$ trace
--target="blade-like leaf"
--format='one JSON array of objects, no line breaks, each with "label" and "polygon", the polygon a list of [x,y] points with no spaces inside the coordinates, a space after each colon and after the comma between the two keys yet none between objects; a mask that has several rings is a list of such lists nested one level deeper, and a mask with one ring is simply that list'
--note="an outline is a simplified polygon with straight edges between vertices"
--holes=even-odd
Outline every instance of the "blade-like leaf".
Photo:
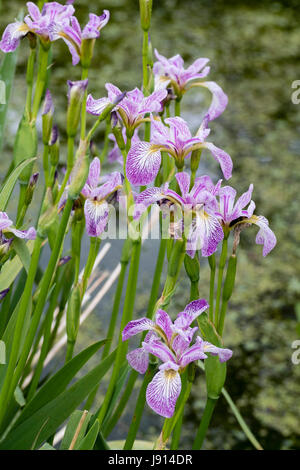
[{"label": "blade-like leaf", "polygon": [[36,159],[36,157],[30,159],[22,161],[14,170],[10,175],[4,184],[3,188],[1,189],[0,196],[0,211],[4,211],[14,187],[16,182],[17,182],[18,178],[24,169],[29,165],[33,163]]},{"label": "blade-like leaf", "polygon": [[[61,443],[60,450],[68,450],[71,444],[78,427],[82,418],[84,412],[80,410],[76,410],[71,415],[66,428],[64,436]],[[84,419],[84,421],[81,427],[76,440],[76,444],[74,448],[75,449],[77,448],[79,443],[83,439],[85,434],[91,417],[91,413],[87,413]]]},{"label": "blade-like leaf", "polygon": [[105,340],[96,343],[90,346],[76,356],[63,367],[43,385],[32,399],[26,406],[16,423],[17,426],[26,420],[49,402],[54,399],[63,392],[78,372],[93,355],[105,344]]},{"label": "blade-like leaf", "polygon": [[[16,256],[11,260],[6,262],[2,268],[0,275],[0,290],[3,290],[9,287],[14,281],[23,267],[23,264],[18,256]],[[35,240],[31,240],[26,243],[29,253],[31,254],[33,249],[34,241]]]},{"label": "blade-like leaf", "polygon": [[27,244],[24,239],[21,239],[16,237],[13,242],[13,247],[22,263],[27,273],[28,273],[31,259],[31,255],[29,250]]},{"label": "blade-like leaf", "polygon": [[100,426],[98,420],[96,420],[94,424],[90,429],[87,434],[81,441],[77,448],[79,450],[92,450],[96,441],[99,431]]},{"label": "blade-like leaf", "polygon": [[37,448],[52,435],[58,428],[82,402],[90,392],[101,380],[113,363],[115,356],[115,350],[111,355],[106,358],[91,371],[73,385],[47,404],[41,408],[33,415],[19,425],[14,426],[7,436],[0,444],[0,449],[10,450],[14,449],[23,450]]},{"label": "blade-like leaf", "polygon": [[4,132],[6,118],[11,91],[14,78],[18,54],[18,48],[14,52],[5,54],[1,65],[0,72],[0,79],[5,85],[5,103],[0,103],[0,150],[2,149]]}]

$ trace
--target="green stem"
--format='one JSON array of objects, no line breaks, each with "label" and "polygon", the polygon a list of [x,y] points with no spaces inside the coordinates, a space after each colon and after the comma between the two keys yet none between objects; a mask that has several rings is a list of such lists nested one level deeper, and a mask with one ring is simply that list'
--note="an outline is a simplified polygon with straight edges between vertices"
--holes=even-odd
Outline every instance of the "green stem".
[{"label": "green stem", "polygon": [[33,87],[34,75],[34,68],[36,53],[36,48],[30,49],[30,53],[27,66],[27,72],[26,77],[27,85],[26,106],[26,111],[29,117],[31,116],[32,98]]},{"label": "green stem", "polygon": [[99,248],[101,243],[101,239],[96,237],[90,237],[90,248],[88,258],[86,263],[82,281],[82,298],[86,290],[88,282],[88,281],[92,272],[97,255],[99,251]]},{"label": "green stem", "polygon": [[216,265],[215,254],[213,254],[208,258],[210,269],[210,281],[209,302],[209,318],[213,323],[214,311],[214,295],[215,281]]},{"label": "green stem", "polygon": [[[81,140],[83,140],[85,139],[86,129],[86,107],[87,95],[87,91],[86,89],[84,96],[82,104],[81,123]],[[88,69],[83,67],[82,72],[81,80],[84,80],[88,78]]]},{"label": "green stem", "polygon": [[49,149],[49,145],[45,144],[44,146],[43,153],[43,166],[45,179],[45,183],[46,187],[49,187]]},{"label": "green stem", "polygon": [[200,450],[201,448],[206,435],[207,430],[209,426],[214,409],[216,404],[218,400],[213,398],[207,397],[206,405],[204,411],[198,431],[192,447],[193,450]]},{"label": "green stem", "polygon": [[228,237],[225,236],[223,241],[221,255],[220,254],[219,267],[218,277],[217,292],[216,297],[215,318],[215,324],[217,327],[219,320],[219,315],[220,303],[222,287],[223,278],[223,274],[226,262],[227,255]]},{"label": "green stem", "polygon": [[150,297],[148,305],[147,313],[147,317],[151,319],[153,312],[158,295],[160,286],[162,270],[164,265],[166,249],[167,245],[167,239],[161,238],[160,243],[154,275],[151,290]]},{"label": "green stem", "polygon": [[8,392],[9,398],[12,396],[21,376],[27,360],[39,323],[46,302],[50,284],[51,284],[54,272],[56,268],[61,249],[70,215],[73,205],[73,200],[69,198],[64,209],[60,225],[58,229],[57,236],[47,267],[40,284],[40,290],[36,306],[34,311],[32,317],[29,329],[27,333],[20,358],[10,385],[9,394]]},{"label": "green stem", "polygon": [[44,91],[47,78],[48,58],[49,50],[46,50],[40,42],[39,55],[38,76],[33,103],[32,112],[32,120],[35,121],[37,117],[41,101]]},{"label": "green stem", "polygon": [[101,163],[102,163],[107,155],[110,141],[109,137],[111,130],[111,120],[109,115],[108,118],[106,120],[106,126],[104,139],[104,143],[102,151],[99,158],[100,158]]},{"label": "green stem", "polygon": [[137,401],[135,409],[129,429],[123,450],[131,450],[133,446],[136,436],[141,420],[144,409],[145,402],[146,398],[146,390],[148,385],[151,381],[154,375],[156,366],[150,364],[146,373],[144,377]]},{"label": "green stem", "polygon": [[175,102],[175,116],[180,116],[181,112],[181,97],[180,99],[176,99]]},{"label": "green stem", "polygon": [[67,168],[61,187],[57,196],[56,200],[57,204],[60,200],[63,194],[66,187],[73,167],[74,159],[74,137],[68,137],[68,145],[67,164]]},{"label": "green stem", "polygon": [[13,376],[17,362],[19,353],[20,345],[22,338],[25,318],[29,307],[35,276],[37,271],[41,247],[43,239],[37,235],[35,242],[30,265],[26,282],[21,300],[16,323],[15,328],[11,351],[5,378],[0,395],[0,424],[2,423],[9,400],[11,386],[13,381]]},{"label": "green stem", "polygon": [[123,312],[120,331],[117,352],[114,366],[111,378],[106,395],[98,416],[98,419],[101,426],[109,405],[114,389],[119,373],[121,366],[125,359],[128,346],[127,342],[122,342],[122,332],[126,325],[132,318],[135,299],[139,266],[141,243],[140,241],[133,241],[132,255],[131,260],[128,279]]},{"label": "green stem", "polygon": [[[182,427],[183,421],[184,409],[182,409],[182,411],[179,416],[176,424],[174,427],[170,449],[173,450],[177,450],[179,446]],[[187,384],[187,374],[186,372],[181,376],[182,384],[182,394],[184,397]]]}]

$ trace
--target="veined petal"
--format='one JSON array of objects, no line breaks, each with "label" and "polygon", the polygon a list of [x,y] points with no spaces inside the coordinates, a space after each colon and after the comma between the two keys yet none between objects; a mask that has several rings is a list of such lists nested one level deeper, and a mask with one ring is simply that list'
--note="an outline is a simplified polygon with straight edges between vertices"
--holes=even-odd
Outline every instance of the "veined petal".
[{"label": "veined petal", "polygon": [[192,257],[193,257],[195,250],[201,248],[203,257],[209,256],[214,253],[217,249],[218,244],[223,240],[224,236],[223,230],[217,217],[210,215],[203,211],[201,213],[197,213],[196,218],[191,228],[187,243],[187,254]]},{"label": "veined petal", "polygon": [[101,167],[100,161],[98,157],[95,157],[91,163],[89,168],[89,172],[87,180],[87,184],[92,188],[98,187],[97,186],[99,182]]},{"label": "veined petal", "polygon": [[218,356],[220,361],[221,362],[225,362],[231,358],[233,353],[230,349],[222,348],[217,347],[208,342],[205,341],[203,344],[203,348],[204,352],[208,352],[215,356]]},{"label": "veined petal", "polygon": [[263,216],[253,216],[249,219],[249,223],[257,224],[260,228],[256,238],[256,243],[262,245],[263,245],[263,256],[265,257],[275,246],[277,242],[276,237],[274,233],[269,227],[269,223],[267,219]]},{"label": "veined petal", "polygon": [[128,154],[126,164],[126,174],[129,181],[134,185],[146,185],[152,182],[155,178],[160,168],[161,160],[161,154],[157,147],[147,142],[140,142],[134,145],[133,145]]},{"label": "veined petal", "polygon": [[236,195],[236,190],[230,186],[225,186],[220,189],[219,194],[219,200],[220,212],[225,223],[230,222],[232,219],[231,215],[232,215],[233,208]]},{"label": "veined petal", "polygon": [[94,99],[90,93],[87,98],[87,100],[86,109],[88,113],[94,115],[99,116],[104,110],[111,102],[108,97],[101,98],[97,100]]},{"label": "veined petal", "polygon": [[181,366],[184,367],[190,363],[198,360],[207,358],[207,356],[204,351],[204,341],[198,336],[194,345],[193,345],[183,353],[179,361]]},{"label": "veined petal", "polygon": [[175,176],[179,186],[182,196],[184,197],[189,193],[190,181],[190,176],[189,174],[185,172],[180,172],[182,173],[177,173]]},{"label": "veined petal", "polygon": [[155,330],[155,323],[151,320],[149,318],[143,317],[143,318],[129,322],[124,329],[122,333],[122,339],[123,341],[127,340],[131,337],[143,331],[151,330]]},{"label": "veined petal", "polygon": [[29,27],[25,23],[21,22],[16,22],[8,25],[3,33],[2,38],[0,44],[0,48],[4,53],[12,52],[18,47],[21,38],[25,36],[29,31]]},{"label": "veined petal", "polygon": [[204,299],[200,299],[191,302],[185,307],[184,311],[180,313],[174,323],[176,326],[185,329],[191,325],[195,319],[203,313],[209,306],[206,300]]},{"label": "veined petal", "polygon": [[24,239],[35,240],[36,236],[36,230],[32,227],[31,227],[27,230],[22,231],[17,229],[11,228],[7,229],[7,231],[12,233],[19,238]]},{"label": "veined petal", "polygon": [[224,151],[213,144],[208,142],[202,143],[202,147],[207,148],[211,152],[214,159],[219,163],[225,178],[228,180],[232,175],[232,171],[233,165],[231,157]]},{"label": "veined petal", "polygon": [[128,353],[126,357],[128,361],[128,362],[133,369],[142,374],[143,374],[147,371],[149,360],[149,353],[143,348],[138,348],[134,350],[133,350]]},{"label": "veined petal", "polygon": [[157,187],[152,187],[154,188],[149,188],[142,192],[137,195],[135,199],[134,215],[134,219],[137,219],[141,217],[141,216],[149,206],[162,199],[165,197],[164,187],[159,188]]},{"label": "veined petal", "polygon": [[87,234],[92,237],[99,237],[104,230],[107,224],[109,212],[108,205],[106,201],[99,201],[91,199],[87,199],[85,202],[84,209],[86,225]]},{"label": "veined petal", "polygon": [[1,231],[11,226],[13,223],[9,218],[7,214],[4,212],[0,212],[0,231]]},{"label": "veined petal", "polygon": [[173,324],[171,319],[169,315],[164,311],[160,309],[158,309],[156,315],[156,319],[155,321],[157,326],[158,326],[162,329],[166,336],[168,340],[169,341],[170,341],[172,336],[173,330]]},{"label": "veined petal", "polygon": [[164,363],[169,361],[174,362],[176,361],[176,358],[167,346],[167,345],[158,339],[152,339],[148,342],[144,342],[142,343],[144,350],[158,358]]},{"label": "veined petal", "polygon": [[181,391],[181,381],[179,373],[177,371],[179,367],[174,364],[169,363],[161,365],[159,372],[155,375],[153,379],[147,387],[146,398],[148,404],[155,412],[164,417],[169,418],[173,416],[176,403]]},{"label": "veined petal", "polygon": [[212,94],[212,100],[211,104],[207,113],[209,118],[209,122],[215,119],[221,115],[225,109],[228,103],[228,99],[227,95],[223,92],[222,88],[214,82],[212,81],[206,81],[208,82],[203,82],[198,84],[209,89]]},{"label": "veined petal", "polygon": [[248,191],[247,191],[241,195],[239,199],[237,201],[233,209],[231,219],[234,220],[238,218],[242,215],[242,209],[243,209],[250,203],[252,195],[253,189],[253,184],[250,184]]}]

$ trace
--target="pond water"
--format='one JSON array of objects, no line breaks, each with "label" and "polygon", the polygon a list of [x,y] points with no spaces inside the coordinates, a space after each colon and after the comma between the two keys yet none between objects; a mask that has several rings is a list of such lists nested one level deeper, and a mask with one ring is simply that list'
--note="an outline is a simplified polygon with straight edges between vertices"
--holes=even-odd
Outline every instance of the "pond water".
[{"label": "pond water", "polygon": [[[254,244],[256,230],[252,228],[243,233],[238,263],[237,286],[229,307],[224,343],[235,351],[228,368],[227,387],[254,434],[266,449],[300,448],[299,419],[300,367],[291,363],[292,342],[300,337],[298,311],[300,311],[299,248],[300,227],[299,220],[300,146],[300,107],[291,102],[292,82],[300,77],[300,32],[297,17],[297,2],[252,1],[167,0],[160,2],[155,1],[151,34],[153,44],[165,57],[180,53],[188,63],[199,57],[209,57],[211,61],[210,78],[218,82],[229,96],[229,105],[224,114],[212,124],[212,141],[232,155],[235,170],[231,183],[242,192],[253,182],[257,212],[268,217],[278,240],[277,248],[264,260],[260,248]],[[111,12],[111,21],[102,32],[90,78],[90,90],[98,97],[104,96],[104,83],[111,81],[125,91],[141,84],[141,35],[139,27],[138,2],[134,0],[93,1],[92,11],[98,12],[107,7]],[[251,448],[225,402],[221,398],[212,421],[205,448],[242,449]],[[6,144],[1,161],[1,173],[9,166],[14,135],[24,102],[24,70],[28,50],[24,41],[20,49],[19,62],[10,111]],[[66,102],[66,79],[79,79],[79,68],[73,68],[66,47],[58,43],[53,57],[52,86],[56,108],[62,110]],[[105,335],[113,297],[113,288],[104,298],[81,330],[78,348]],[[135,316],[144,315],[158,246],[156,241],[146,241],[142,257]],[[203,410],[205,393],[204,378],[199,375],[185,418],[183,446],[188,448]],[[193,129],[197,128],[209,101],[209,95],[195,90],[183,97],[183,114]],[[162,420],[146,409],[139,438],[150,439],[160,431]],[[17,15],[24,2],[1,1],[1,29]],[[189,289],[183,275],[169,313],[178,313],[188,301]],[[118,261],[122,243],[115,241],[101,269],[112,269]],[[128,407],[126,414],[111,438],[125,438],[133,407]],[[208,297],[208,272],[206,261],[201,260],[201,296]],[[86,19],[91,3],[87,1],[74,1],[83,23]],[[218,178],[218,169],[209,156],[204,162],[205,171]],[[61,131],[61,140],[63,146],[65,114],[55,116]],[[96,143],[101,149],[103,132],[98,135]]]}]

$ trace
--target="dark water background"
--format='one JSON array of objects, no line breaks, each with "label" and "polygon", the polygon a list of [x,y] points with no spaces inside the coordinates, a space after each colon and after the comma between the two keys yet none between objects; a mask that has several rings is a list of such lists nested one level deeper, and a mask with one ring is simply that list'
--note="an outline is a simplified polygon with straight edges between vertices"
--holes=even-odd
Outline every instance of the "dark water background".
[{"label": "dark water background", "polygon": [[[224,114],[212,124],[212,141],[230,153],[234,162],[234,175],[230,183],[241,193],[254,183],[253,197],[257,205],[257,213],[268,217],[278,240],[278,246],[266,259],[262,259],[261,248],[254,243],[256,232],[255,227],[243,232],[239,256],[236,289],[229,306],[224,343],[235,351],[228,368],[227,388],[254,433],[266,449],[300,449],[300,367],[291,363],[291,343],[300,337],[299,193],[300,171],[300,107],[291,102],[292,82],[300,78],[300,48],[299,1],[251,1],[167,0],[160,2],[154,0],[153,23],[151,33],[153,45],[167,58],[179,52],[188,64],[199,57],[209,57],[211,61],[210,79],[218,82],[229,96],[229,104]],[[104,85],[108,80],[125,90],[141,85],[141,34],[139,26],[138,0],[87,1],[74,1],[83,25],[90,11],[100,13],[105,7],[111,11],[111,20],[102,32],[90,77],[90,89],[98,98],[105,94]],[[225,402],[222,398],[214,415],[205,448],[240,449],[251,448]],[[55,46],[51,87],[58,112],[56,118],[61,130],[61,141],[64,146],[66,79],[79,79],[80,67],[72,67],[69,53],[62,41]],[[24,103],[24,72],[28,50],[24,40],[20,49],[16,83],[13,92],[6,143],[1,160],[1,173],[9,166],[13,138]],[[81,330],[78,349],[104,336],[112,305],[113,293],[111,289]],[[144,244],[135,313],[136,317],[144,314],[151,283],[158,243],[154,241]],[[192,440],[204,406],[205,388],[203,377],[199,375],[186,413],[182,446],[188,448]],[[183,115],[195,131],[211,98],[205,91],[192,90],[183,99]],[[163,421],[147,409],[139,435],[142,439],[151,439],[158,434]],[[188,302],[189,286],[183,275],[169,313],[177,314]],[[1,5],[1,30],[7,22],[14,19],[25,2],[4,0]],[[125,438],[136,395],[112,438]],[[121,243],[117,241],[103,262],[103,269],[112,269],[118,261]],[[208,272],[206,260],[201,260],[201,296],[208,298]],[[206,171],[216,178],[220,176],[213,160],[208,155],[204,163]],[[97,144],[101,150],[103,134],[99,133]],[[99,403],[104,392],[100,390]]]}]

